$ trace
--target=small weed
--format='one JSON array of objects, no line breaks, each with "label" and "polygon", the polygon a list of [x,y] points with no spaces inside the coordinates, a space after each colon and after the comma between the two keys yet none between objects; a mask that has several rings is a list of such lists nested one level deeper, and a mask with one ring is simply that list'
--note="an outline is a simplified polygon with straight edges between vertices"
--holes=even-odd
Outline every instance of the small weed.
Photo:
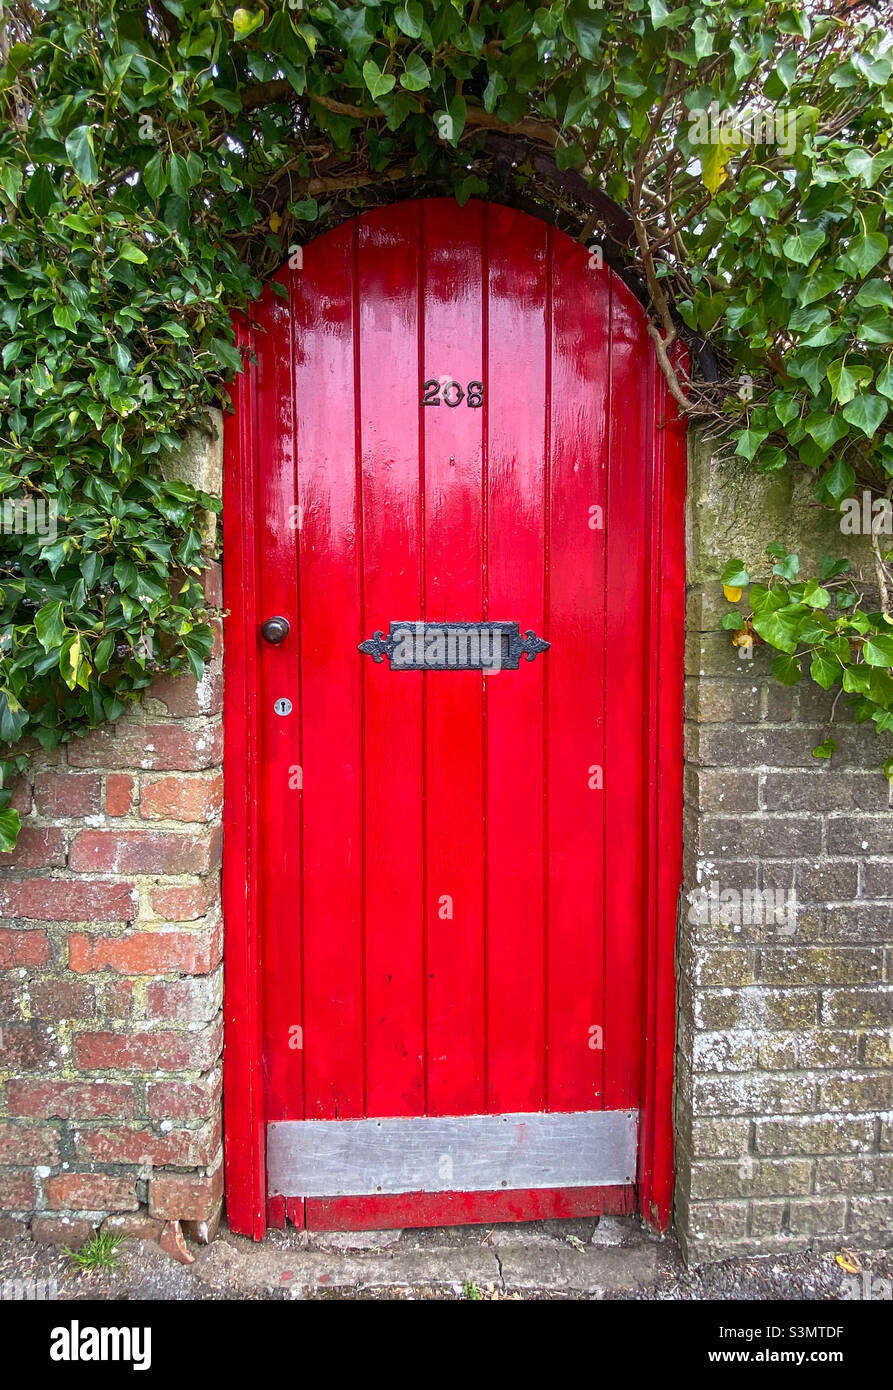
[{"label": "small weed", "polygon": [[463,1297],[468,1300],[482,1300],[482,1295],[476,1284],[472,1280],[467,1280],[463,1287]]},{"label": "small weed", "polygon": [[77,1251],[66,1247],[63,1252],[81,1269],[90,1271],[102,1269],[114,1270],[116,1264],[118,1248],[122,1239],[116,1235],[97,1231]]}]

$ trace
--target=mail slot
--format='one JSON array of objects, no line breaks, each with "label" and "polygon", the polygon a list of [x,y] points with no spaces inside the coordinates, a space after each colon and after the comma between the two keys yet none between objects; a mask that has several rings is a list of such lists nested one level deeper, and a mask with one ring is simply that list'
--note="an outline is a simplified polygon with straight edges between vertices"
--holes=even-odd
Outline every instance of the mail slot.
[{"label": "mail slot", "polygon": [[402,622],[391,622],[388,636],[378,629],[372,638],[360,643],[358,649],[380,664],[387,656],[392,670],[480,670],[494,672],[500,670],[517,670],[522,656],[531,662],[551,644],[540,638],[529,628],[522,637],[518,622],[457,623]]}]

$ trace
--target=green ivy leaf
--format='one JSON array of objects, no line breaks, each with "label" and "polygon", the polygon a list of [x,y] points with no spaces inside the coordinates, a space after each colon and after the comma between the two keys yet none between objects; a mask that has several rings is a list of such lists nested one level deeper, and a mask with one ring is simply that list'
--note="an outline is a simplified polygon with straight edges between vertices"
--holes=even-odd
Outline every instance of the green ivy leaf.
[{"label": "green ivy leaf", "polygon": [[823,610],[829,606],[831,601],[831,596],[829,591],[818,583],[815,578],[808,580],[804,588],[803,602],[815,609]]},{"label": "green ivy leaf", "polygon": [[485,110],[492,114],[495,110],[499,97],[508,91],[508,84],[502,74],[495,70],[490,73],[488,81],[483,94],[483,102]]},{"label": "green ivy leaf", "polygon": [[893,308],[893,292],[888,284],[880,279],[872,279],[863,285],[854,299],[854,303],[860,307],[868,308],[877,306]]},{"label": "green ivy leaf", "polygon": [[10,163],[1,163],[0,168],[0,186],[14,208],[18,205],[19,194],[23,180],[22,170]]},{"label": "green ivy leaf", "polygon": [[98,165],[94,154],[92,132],[90,127],[82,125],[74,129],[65,140],[65,150],[71,165],[81,182],[87,186],[93,186],[98,180]]},{"label": "green ivy leaf", "polygon": [[789,686],[797,683],[801,679],[802,673],[799,659],[789,655],[779,655],[773,659],[771,667],[773,676],[783,685]]},{"label": "green ivy leaf", "polygon": [[767,587],[758,583],[753,583],[750,588],[749,599],[754,613],[770,612],[786,606],[788,601],[787,592],[783,586],[777,586]]},{"label": "green ivy leaf", "polygon": [[857,236],[850,241],[841,260],[843,266],[854,270],[859,276],[865,276],[887,252],[888,246],[887,238],[881,232],[872,232]]},{"label": "green ivy leaf", "polygon": [[799,572],[799,556],[795,553],[785,553],[776,564],[772,567],[772,573],[793,582],[796,579]]},{"label": "green ivy leaf", "polygon": [[842,668],[840,663],[825,648],[818,648],[813,656],[810,667],[810,675],[817,684],[824,689],[830,689],[840,677]]},{"label": "green ivy leaf", "polygon": [[817,252],[826,240],[826,235],[820,228],[803,229],[787,237],[784,242],[782,249],[785,256],[790,260],[798,264],[809,265]]},{"label": "green ivy leaf", "polygon": [[108,669],[111,658],[114,652],[114,639],[110,636],[105,636],[97,645],[94,660],[94,664],[95,670],[99,673],[103,673]]},{"label": "green ivy leaf", "polygon": [[875,434],[886,416],[888,409],[887,403],[877,395],[867,394],[858,397],[845,406],[842,412],[844,419],[858,429],[865,435],[870,437]]},{"label": "green ivy leaf", "polygon": [[406,69],[399,79],[401,84],[407,91],[418,91],[427,88],[431,81],[431,74],[429,68],[419,54],[410,54],[406,61]]},{"label": "green ivy leaf", "polygon": [[363,64],[363,78],[366,86],[372,96],[376,100],[392,91],[396,82],[394,75],[383,73],[376,62],[370,58]]},{"label": "green ivy leaf", "polygon": [[408,0],[408,3],[398,5],[394,12],[394,19],[402,32],[411,38],[417,39],[421,36],[424,23],[424,12],[420,0]]},{"label": "green ivy leaf", "polygon": [[319,213],[319,204],[316,198],[310,197],[296,202],[289,205],[289,209],[297,220],[312,222],[317,220]]},{"label": "green ivy leaf", "polygon": [[731,559],[726,565],[722,574],[721,581],[724,586],[735,588],[746,588],[750,582],[750,576],[743,562],[738,559]]},{"label": "green ivy leaf", "polygon": [[178,199],[184,201],[188,198],[190,187],[190,177],[188,163],[184,157],[173,153],[165,167],[165,177],[173,195]]},{"label": "green ivy leaf", "polygon": [[59,601],[46,602],[36,614],[34,621],[35,631],[39,641],[46,652],[59,647],[65,634],[64,611],[63,604]]},{"label": "green ivy leaf", "polygon": [[156,199],[164,192],[168,185],[168,175],[161,152],[157,152],[147,163],[142,174],[143,182],[151,198]]},{"label": "green ivy leaf", "polygon": [[28,183],[25,194],[25,201],[28,207],[35,217],[42,218],[48,214],[55,200],[55,186],[48,170],[44,167],[39,167],[33,173]]},{"label": "green ivy leaf", "polygon": [[856,394],[858,386],[858,380],[854,372],[847,368],[844,359],[840,359],[830,365],[827,372],[827,376],[832,388],[832,399],[841,404],[845,404],[852,400]]},{"label": "green ivy leaf", "polygon": [[768,436],[768,429],[756,429],[748,428],[741,431],[735,451],[737,455],[752,461],[760,447]]},{"label": "green ivy leaf", "polygon": [[866,640],[863,649],[863,658],[867,665],[881,667],[893,667],[893,636],[887,636],[883,634],[877,634]]},{"label": "green ivy leaf", "polygon": [[799,619],[781,610],[763,612],[753,618],[753,628],[766,643],[786,653],[792,654],[797,650],[799,631]]},{"label": "green ivy leaf", "polygon": [[605,19],[597,10],[581,0],[573,0],[565,8],[561,18],[561,26],[566,36],[585,60],[594,61],[598,56]]},{"label": "green ivy leaf", "polygon": [[855,473],[847,459],[836,459],[823,476],[822,483],[823,490],[828,499],[837,503],[851,492],[855,482]]},{"label": "green ivy leaf", "polygon": [[211,347],[219,363],[229,370],[236,372],[240,371],[242,366],[241,356],[237,348],[221,339],[213,338],[211,342]]},{"label": "green ivy leaf", "polygon": [[9,852],[15,848],[21,826],[19,813],[14,809],[0,810],[0,851]]},{"label": "green ivy leaf", "polygon": [[467,110],[465,99],[460,96],[455,96],[447,109],[434,112],[434,122],[441,139],[454,146],[457,145],[465,125]]}]

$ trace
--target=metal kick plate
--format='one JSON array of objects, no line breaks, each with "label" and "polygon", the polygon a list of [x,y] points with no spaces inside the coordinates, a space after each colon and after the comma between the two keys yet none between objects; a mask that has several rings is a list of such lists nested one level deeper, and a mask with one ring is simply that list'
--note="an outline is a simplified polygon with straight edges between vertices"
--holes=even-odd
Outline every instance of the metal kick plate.
[{"label": "metal kick plate", "polygon": [[286,1121],[267,1125],[268,1194],[301,1197],[332,1197],[419,1192],[461,1192],[627,1185],[635,1182],[638,1111],[568,1112],[442,1117],[405,1117],[326,1121]]}]

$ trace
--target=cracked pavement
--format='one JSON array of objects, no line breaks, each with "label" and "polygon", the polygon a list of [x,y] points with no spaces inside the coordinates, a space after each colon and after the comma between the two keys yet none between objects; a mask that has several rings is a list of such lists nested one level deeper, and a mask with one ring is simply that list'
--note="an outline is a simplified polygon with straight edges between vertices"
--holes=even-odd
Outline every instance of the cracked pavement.
[{"label": "cracked pavement", "polygon": [[[0,1280],[47,1279],[56,1281],[56,1296],[63,1300],[314,1300],[325,1299],[412,1300],[710,1300],[714,1299],[839,1300],[845,1297],[846,1271],[837,1263],[834,1250],[753,1257],[686,1269],[673,1235],[660,1237],[642,1227],[636,1217],[592,1219],[386,1232],[328,1233],[297,1231],[272,1232],[258,1244],[222,1228],[211,1246],[190,1246],[195,1263],[182,1265],[150,1241],[126,1240],[119,1249],[115,1271],[85,1273],[77,1269],[62,1251],[21,1237],[0,1242]],[[893,1280],[893,1251],[855,1252],[870,1280]]]}]

